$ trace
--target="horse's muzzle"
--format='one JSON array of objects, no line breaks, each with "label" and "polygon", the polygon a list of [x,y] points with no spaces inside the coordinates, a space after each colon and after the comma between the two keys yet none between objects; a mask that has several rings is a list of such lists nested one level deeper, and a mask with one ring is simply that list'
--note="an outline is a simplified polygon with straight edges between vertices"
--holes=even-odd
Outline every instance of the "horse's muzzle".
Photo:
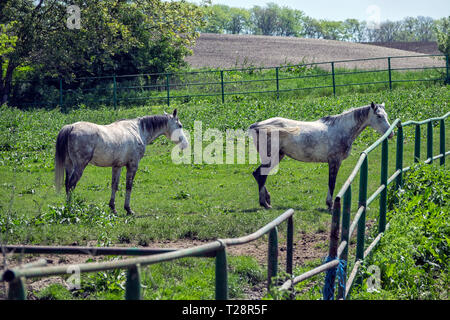
[{"label": "horse's muzzle", "polygon": [[182,150],[187,148],[188,146],[188,142],[184,139],[180,138],[179,141],[180,150],[181,148]]}]

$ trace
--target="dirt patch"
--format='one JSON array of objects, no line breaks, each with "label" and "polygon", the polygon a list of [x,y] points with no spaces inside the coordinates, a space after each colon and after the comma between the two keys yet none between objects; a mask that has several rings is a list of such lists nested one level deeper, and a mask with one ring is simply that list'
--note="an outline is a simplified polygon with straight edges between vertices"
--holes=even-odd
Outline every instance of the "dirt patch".
[{"label": "dirt patch", "polygon": [[[295,64],[306,62],[322,62],[342,60],[375,58],[393,56],[403,56],[420,55],[419,53],[400,49],[369,44],[347,42],[331,40],[268,36],[212,34],[202,33],[193,48],[193,55],[185,59],[193,68],[227,68],[248,67],[252,66],[261,67],[279,66],[287,62]],[[407,59],[396,59],[392,61],[392,68],[401,68],[425,66],[442,66],[444,62],[429,58],[409,58]],[[351,63],[339,63],[335,65],[336,68],[383,69],[387,69],[387,61],[383,60],[362,61]],[[322,65],[323,68],[328,69],[330,65]]]}]

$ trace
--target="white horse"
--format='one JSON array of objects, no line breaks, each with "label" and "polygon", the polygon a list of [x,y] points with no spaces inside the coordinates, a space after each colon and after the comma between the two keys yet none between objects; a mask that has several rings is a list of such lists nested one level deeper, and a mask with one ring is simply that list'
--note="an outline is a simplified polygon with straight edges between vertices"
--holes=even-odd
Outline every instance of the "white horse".
[{"label": "white horse", "polygon": [[120,120],[108,125],[99,125],[88,122],[77,122],[63,127],[57,136],[55,158],[55,184],[58,191],[60,190],[65,171],[66,176],[65,183],[67,196],[73,190],[81,177],[86,166],[90,163],[96,166],[105,167],[112,167],[112,190],[109,205],[112,211],[116,213],[115,204],[115,194],[118,188],[121,170],[123,166],[127,166],[126,183],[126,194],[124,208],[128,214],[134,214],[130,207],[130,199],[133,181],[140,161],[144,155],[146,146],[159,136],[164,134],[167,138],[180,145],[181,149],[187,148],[188,143],[175,109],[172,115],[167,114]]},{"label": "white horse", "polygon": [[[337,175],[342,161],[347,158],[350,153],[353,142],[366,127],[370,126],[381,134],[385,133],[390,126],[384,104],[375,104],[373,102],[369,105],[348,110],[338,115],[324,117],[316,121],[310,122],[292,120],[278,117],[255,123],[250,126],[249,131],[254,137],[254,142],[261,158],[261,165],[252,173],[258,184],[260,205],[266,208],[271,208],[270,195],[265,185],[268,174],[286,155],[296,160],[306,162],[327,162],[329,166],[329,172],[328,193],[326,201],[329,211],[332,207],[332,199]],[[394,137],[392,131],[388,138]]]}]

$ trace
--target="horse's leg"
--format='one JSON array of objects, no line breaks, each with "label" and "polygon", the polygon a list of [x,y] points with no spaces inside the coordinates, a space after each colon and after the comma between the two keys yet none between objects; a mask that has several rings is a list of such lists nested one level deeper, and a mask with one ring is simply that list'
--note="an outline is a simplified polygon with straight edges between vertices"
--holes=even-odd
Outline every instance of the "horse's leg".
[{"label": "horse's leg", "polygon": [[66,195],[68,195],[70,190],[69,185],[70,187],[69,182],[70,178],[73,172],[73,165],[71,161],[69,160],[67,161],[66,159],[65,168],[65,172],[66,176],[65,179],[65,183]]},{"label": "horse's leg", "polygon": [[118,186],[120,178],[121,171],[122,167],[112,167],[112,175],[111,192],[111,196],[109,204],[109,206],[113,212],[113,213],[117,213],[116,209],[115,208],[115,194],[118,189]]},{"label": "horse's leg", "polygon": [[[93,156],[93,149],[89,150],[83,150],[82,149],[83,153],[76,149],[74,151],[73,146],[68,148],[68,156],[70,160],[65,163],[70,163],[71,170],[71,174],[66,176],[66,191],[69,198],[69,194],[76,186],[82,175],[84,170],[91,160]],[[68,172],[66,170],[66,175]]]},{"label": "horse's leg", "polygon": [[[259,195],[259,199],[260,205],[267,209],[271,208],[271,203],[270,194],[265,186],[268,174],[284,157],[284,153],[280,152],[279,151],[279,155],[278,159],[271,159],[269,163],[261,164],[253,173],[253,175],[258,184]],[[268,170],[267,174],[261,174],[261,169]]]},{"label": "horse's leg", "polygon": [[[252,173],[254,177],[258,184],[259,197],[259,201],[260,205],[266,208],[266,209],[271,208],[270,201],[270,194],[268,198],[267,199],[266,192],[268,195],[268,192],[265,186],[265,183],[267,179],[267,175],[261,175],[261,167],[263,167],[263,165],[261,165]],[[266,200],[269,199],[269,201]]]},{"label": "horse's leg", "polygon": [[68,189],[68,193],[70,193],[74,188],[75,190],[76,185],[80,179],[87,164],[85,165],[75,165],[73,168],[72,174],[71,174],[66,187]]},{"label": "horse's leg", "polygon": [[130,215],[134,214],[130,207],[130,200],[133,182],[138,166],[137,164],[128,164],[127,166],[126,181],[126,194],[125,198],[124,209],[128,212],[126,213]]},{"label": "horse's leg", "polygon": [[331,160],[328,162],[329,168],[329,180],[328,184],[329,188],[326,201],[326,204],[329,210],[331,211],[333,204],[333,194],[335,186],[336,180],[337,175],[341,164],[341,160]]}]

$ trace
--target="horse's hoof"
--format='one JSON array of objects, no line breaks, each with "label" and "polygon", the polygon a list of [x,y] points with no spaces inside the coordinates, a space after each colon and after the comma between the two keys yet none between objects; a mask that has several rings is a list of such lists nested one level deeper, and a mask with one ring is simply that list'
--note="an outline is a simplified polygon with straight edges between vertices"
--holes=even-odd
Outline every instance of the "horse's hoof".
[{"label": "horse's hoof", "polygon": [[134,211],[129,208],[125,208],[125,209],[127,213],[127,215],[134,215]]},{"label": "horse's hoof", "polygon": [[267,190],[265,197],[266,202],[270,207],[271,201],[270,194]]},{"label": "horse's hoof", "polygon": [[272,207],[269,203],[265,202],[264,203],[260,203],[260,205],[266,209],[271,209]]},{"label": "horse's hoof", "polygon": [[117,209],[116,211],[115,206],[109,205],[109,207],[111,211],[113,214],[117,214]]}]

